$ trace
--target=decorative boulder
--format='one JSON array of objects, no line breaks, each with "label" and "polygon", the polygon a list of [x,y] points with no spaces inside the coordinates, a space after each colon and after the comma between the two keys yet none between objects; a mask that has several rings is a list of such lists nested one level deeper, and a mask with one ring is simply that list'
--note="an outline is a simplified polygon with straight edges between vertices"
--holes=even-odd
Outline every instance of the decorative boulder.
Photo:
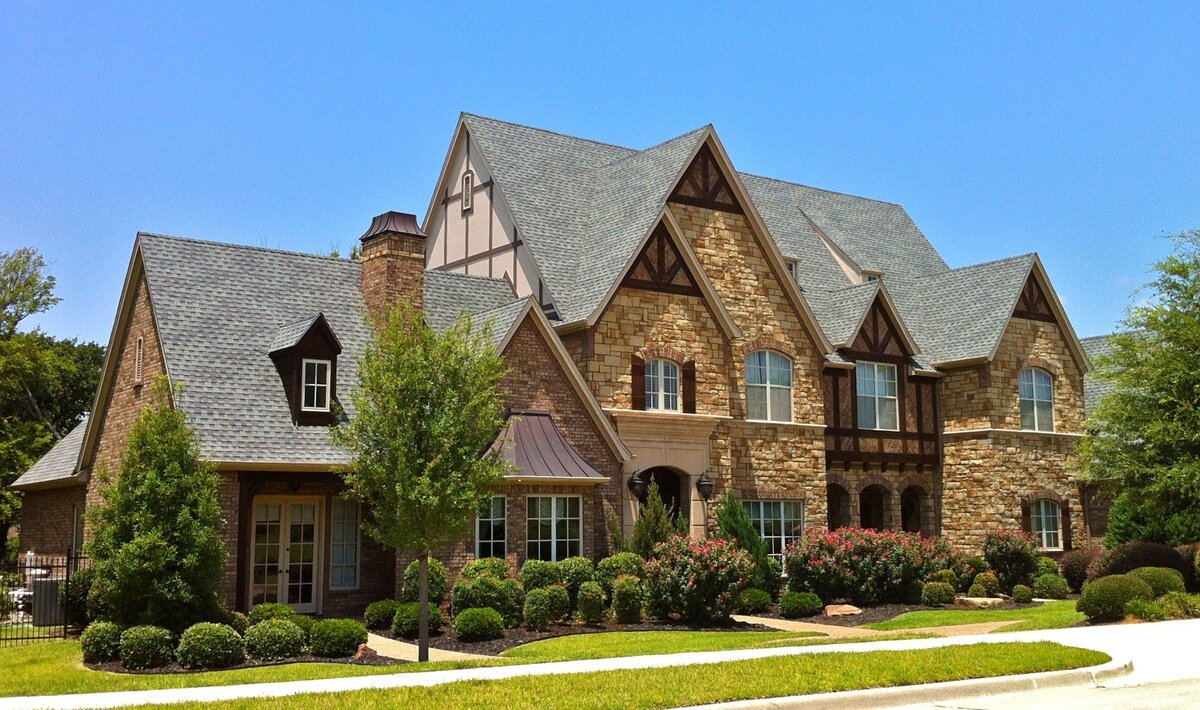
[{"label": "decorative boulder", "polygon": [[855,606],[847,604],[841,604],[839,605],[827,605],[825,608],[825,615],[828,617],[836,617],[856,615],[862,614],[862,610]]}]

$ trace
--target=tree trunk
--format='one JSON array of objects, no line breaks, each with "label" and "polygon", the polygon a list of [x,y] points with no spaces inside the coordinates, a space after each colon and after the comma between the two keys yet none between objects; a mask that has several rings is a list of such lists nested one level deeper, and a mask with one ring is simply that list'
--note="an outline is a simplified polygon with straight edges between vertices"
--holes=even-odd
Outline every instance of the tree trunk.
[{"label": "tree trunk", "polygon": [[427,662],[429,658],[429,564],[429,554],[426,550],[421,555],[419,562],[419,635],[418,662]]}]

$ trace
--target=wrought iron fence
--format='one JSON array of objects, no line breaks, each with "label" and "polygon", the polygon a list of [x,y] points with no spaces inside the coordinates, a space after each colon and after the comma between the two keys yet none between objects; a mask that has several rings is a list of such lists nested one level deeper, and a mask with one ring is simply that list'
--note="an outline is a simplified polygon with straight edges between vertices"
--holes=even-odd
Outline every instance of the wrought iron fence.
[{"label": "wrought iron fence", "polygon": [[69,618],[66,601],[73,574],[88,564],[87,558],[73,555],[41,556],[28,554],[18,556],[16,563],[0,562],[0,646],[7,646],[25,642],[64,638],[71,627],[83,620]]}]

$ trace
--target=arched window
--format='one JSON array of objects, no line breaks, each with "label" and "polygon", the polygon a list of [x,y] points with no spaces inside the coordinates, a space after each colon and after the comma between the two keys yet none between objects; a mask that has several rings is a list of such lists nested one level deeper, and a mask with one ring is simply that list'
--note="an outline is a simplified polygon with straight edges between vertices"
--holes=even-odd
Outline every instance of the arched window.
[{"label": "arched window", "polygon": [[680,411],[680,373],[679,366],[670,360],[660,359],[656,359],[645,362],[645,409],[650,410],[673,411]]},{"label": "arched window", "polygon": [[1047,371],[1035,368],[1022,369],[1019,376],[1019,393],[1022,430],[1054,432],[1053,402],[1053,380]]},{"label": "arched window", "polygon": [[1057,502],[1049,499],[1037,499],[1030,504],[1030,527],[1040,547],[1046,550],[1054,551],[1063,549],[1062,534],[1061,507]]},{"label": "arched window", "polygon": [[747,399],[747,418],[751,420],[788,422],[792,421],[792,363],[789,358],[775,351],[764,350],[751,353],[746,359]]}]

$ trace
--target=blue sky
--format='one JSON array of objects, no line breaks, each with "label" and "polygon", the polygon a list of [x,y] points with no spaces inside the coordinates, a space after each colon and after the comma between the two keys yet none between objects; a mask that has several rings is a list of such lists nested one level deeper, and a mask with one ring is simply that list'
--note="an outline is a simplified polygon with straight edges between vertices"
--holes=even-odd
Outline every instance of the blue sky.
[{"label": "blue sky", "polygon": [[712,122],[740,170],[901,203],[953,267],[1038,250],[1081,336],[1112,330],[1153,261],[1169,251],[1164,235],[1200,225],[1200,5],[1167,3],[985,3],[626,4],[388,3],[389,9],[312,4],[118,3],[8,2],[0,4],[0,251],[32,244],[43,252],[59,280],[60,306],[30,322],[55,335],[106,341],[136,230],[317,252],[347,251],[375,214],[390,209],[423,213],[459,112],[465,110],[639,148]]}]

